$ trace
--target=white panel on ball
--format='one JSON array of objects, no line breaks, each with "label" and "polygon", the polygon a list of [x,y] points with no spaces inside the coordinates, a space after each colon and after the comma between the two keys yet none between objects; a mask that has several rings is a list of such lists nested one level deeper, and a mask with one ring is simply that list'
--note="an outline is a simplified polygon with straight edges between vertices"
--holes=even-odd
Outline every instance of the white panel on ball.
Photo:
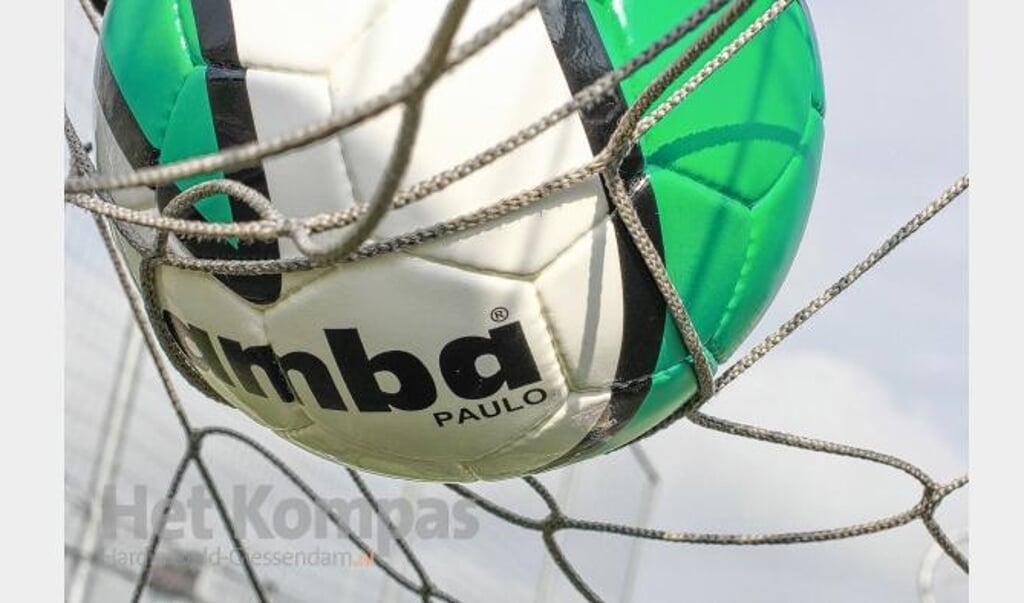
[{"label": "white panel on ball", "polygon": [[468,469],[480,479],[495,480],[522,476],[524,468],[541,468],[556,460],[569,451],[590,432],[603,413],[611,397],[611,392],[573,393],[550,419],[530,432],[522,434],[505,447],[469,464]]},{"label": "white panel on ball", "polygon": [[[157,271],[157,294],[162,306],[179,319],[177,331],[179,339],[208,384],[229,400],[239,400],[237,406],[258,421],[276,429],[293,429],[310,424],[310,419],[297,400],[285,402],[280,394],[279,385],[272,381],[275,369],[264,328],[264,315],[211,275],[163,266]],[[261,361],[254,364],[250,360]]]},{"label": "white panel on ball", "polygon": [[[316,144],[264,160],[263,165],[273,205],[286,216],[300,218],[345,209],[354,206],[353,194],[338,140],[331,138]],[[258,140],[268,141],[291,132],[311,122],[326,119],[332,111],[326,81],[323,77],[249,69],[246,74],[246,83]]]},{"label": "white panel on ball", "polygon": [[[263,160],[263,166],[272,205],[288,218],[304,218],[351,208],[355,201],[339,139],[333,137],[288,153]],[[246,84],[258,140],[268,141],[291,132],[314,121],[326,119],[332,111],[327,82],[324,76],[274,72],[261,69],[249,69],[246,75]],[[319,276],[323,270],[287,272],[282,277],[282,295],[286,295]],[[300,257],[301,253],[290,238],[281,238],[279,242],[281,258]],[[313,234],[313,238],[318,244],[325,245],[344,237],[341,231]]]},{"label": "white panel on ball", "polygon": [[[428,92],[416,145],[404,184],[410,185],[430,177],[468,159],[530,124],[571,97],[540,16],[533,12],[515,27],[502,35],[476,57],[443,76]],[[534,273],[593,225],[605,211],[602,188],[595,180],[487,226],[485,234],[474,241],[470,237],[482,230],[470,230],[463,236],[417,249],[414,253],[487,271],[525,275]],[[546,179],[583,164],[592,156],[578,116],[572,115],[532,141],[442,191],[391,213],[376,232],[377,238],[397,235],[466,214],[531,188]],[[351,108],[396,83],[416,65],[431,33],[424,23],[436,23],[442,3],[416,3],[416,7],[391,11],[354,46],[342,54],[331,73],[332,100],[336,109]],[[383,167],[393,149],[401,115],[397,107],[340,135],[358,195],[367,199],[377,187]],[[479,3],[481,9],[467,16],[466,31],[473,31],[497,17],[509,4]],[[510,248],[524,251],[507,253]]]},{"label": "white panel on ball", "polygon": [[292,71],[308,73],[325,73],[337,55],[342,53],[378,19],[381,13],[387,11],[392,3],[386,0],[304,0],[300,3],[277,0],[231,0],[231,6],[239,57],[244,66],[282,71]]},{"label": "white panel on ball", "polygon": [[[596,176],[572,188],[555,192],[526,210],[507,215],[481,226],[414,249],[410,253],[480,270],[534,278],[563,251],[606,217],[608,206],[600,180]],[[429,204],[433,201],[429,199],[423,203]]]},{"label": "white panel on ball", "polygon": [[[470,272],[399,254],[344,265],[266,312],[267,334],[279,356],[293,352],[309,352],[310,374],[329,372],[332,384],[320,384],[321,397],[303,400],[311,417],[347,446],[353,445],[391,457],[457,463],[479,458],[545,423],[562,405],[568,393],[562,367],[554,349],[535,289],[530,283]],[[292,381],[303,380],[303,371],[291,371]]]},{"label": "white panel on ball", "polygon": [[336,433],[318,424],[313,424],[305,428],[288,432],[278,432],[284,437],[317,455],[345,465],[388,476],[401,475],[412,475],[419,480],[457,482],[465,482],[479,479],[460,463],[451,461],[434,461],[423,458],[386,456],[374,450],[357,446],[352,443],[340,440]]},{"label": "white panel on ball", "polygon": [[615,373],[622,343],[624,319],[622,281],[620,270],[618,240],[612,221],[608,219],[590,231],[543,271],[535,283],[554,339],[566,363],[572,389],[608,388]]}]

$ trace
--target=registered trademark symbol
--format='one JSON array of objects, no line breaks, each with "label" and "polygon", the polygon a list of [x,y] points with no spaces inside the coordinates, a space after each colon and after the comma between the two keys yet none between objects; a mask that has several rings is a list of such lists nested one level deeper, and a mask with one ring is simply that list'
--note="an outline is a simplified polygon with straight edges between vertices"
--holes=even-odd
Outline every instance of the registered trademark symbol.
[{"label": "registered trademark symbol", "polygon": [[509,318],[509,309],[500,306],[493,309],[490,314],[491,319],[496,322],[502,322]]}]

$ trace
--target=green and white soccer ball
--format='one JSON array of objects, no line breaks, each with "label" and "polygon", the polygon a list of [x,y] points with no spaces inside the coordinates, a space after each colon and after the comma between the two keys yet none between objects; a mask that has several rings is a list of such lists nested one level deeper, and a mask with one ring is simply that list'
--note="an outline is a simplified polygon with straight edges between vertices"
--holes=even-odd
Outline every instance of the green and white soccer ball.
[{"label": "green and white soccer ball", "polygon": [[[692,364],[659,292],[611,205],[600,176],[485,225],[397,252],[316,270],[259,276],[226,276],[159,266],[154,287],[166,327],[198,375],[226,401],[294,444],[347,465],[406,478],[452,481],[498,479],[542,471],[621,448],[685,404],[697,390]],[[98,161],[101,172],[120,173],[278,136],[366,101],[397,83],[422,57],[446,4],[437,0],[111,0],[105,16],[96,71]],[[823,92],[813,33],[803,4],[795,3],[643,137],[621,168],[634,203],[715,364],[725,361],[755,324],[783,280],[802,233],[814,191],[822,142]],[[605,73],[624,64],[703,4],[702,0],[541,0],[540,7],[487,48],[439,80],[426,97],[421,128],[406,182],[415,183],[470,157],[535,120]],[[401,112],[397,107],[335,137],[234,173],[204,175],[165,187],[114,192],[117,203],[154,213],[191,184],[218,177],[235,178],[266,194],[280,212],[296,219],[350,208],[371,198],[396,137]],[[618,86],[614,94],[448,189],[390,213],[371,238],[381,240],[467,214],[587,162],[601,149],[630,102],[706,25]],[[201,258],[266,259],[299,257],[294,242],[180,241],[171,237],[172,252]],[[190,215],[208,221],[250,221],[256,214],[239,201],[218,194],[196,203]],[[472,2],[456,41],[463,41],[510,7],[511,2]],[[771,4],[760,0],[672,87],[673,91]],[[140,257],[125,243],[121,249],[138,277]]]}]

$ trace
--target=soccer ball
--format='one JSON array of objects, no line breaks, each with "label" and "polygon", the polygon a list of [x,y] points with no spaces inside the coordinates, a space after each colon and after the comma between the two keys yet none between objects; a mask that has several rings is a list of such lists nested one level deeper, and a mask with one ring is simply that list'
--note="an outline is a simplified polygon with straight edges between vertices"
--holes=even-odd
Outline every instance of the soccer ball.
[{"label": "soccer ball", "polygon": [[[255,276],[215,275],[160,265],[155,274],[156,313],[176,350],[219,397],[279,435],[319,455],[372,472],[423,480],[464,481],[521,476],[585,459],[625,446],[691,399],[697,388],[691,360],[650,274],[610,202],[600,176],[490,223],[392,253],[307,271]],[[281,135],[373,98],[408,74],[423,56],[446,5],[440,0],[113,0],[106,11],[96,67],[97,153],[100,172],[123,173]],[[635,205],[715,365],[731,354],[760,317],[787,272],[806,222],[817,176],[823,133],[823,89],[813,32],[804,5],[796,2],[644,136],[620,168]],[[624,64],[702,5],[703,1],[547,0],[483,51],[440,79],[426,96],[421,127],[405,183],[412,184],[465,160],[542,116],[600,76]],[[202,175],[163,188],[116,191],[116,203],[157,213],[179,192],[208,178],[234,178],[264,193],[285,216],[300,218],[350,208],[371,198],[393,146],[401,115],[398,106],[337,136],[234,173]],[[589,161],[603,147],[625,109],[663,68],[705,29],[707,23],[618,86],[612,95],[467,178],[419,202],[392,211],[371,237],[378,241],[469,213]],[[265,243],[170,238],[172,253],[214,259],[276,259],[301,255],[290,238]],[[215,194],[194,204],[191,218],[220,222],[255,220],[255,212],[237,199]],[[511,3],[475,2],[460,25],[457,44],[496,19]],[[760,0],[669,90],[675,90],[771,4]],[[141,257],[122,239],[121,250],[138,280]],[[340,234],[316,234],[320,243]]]}]

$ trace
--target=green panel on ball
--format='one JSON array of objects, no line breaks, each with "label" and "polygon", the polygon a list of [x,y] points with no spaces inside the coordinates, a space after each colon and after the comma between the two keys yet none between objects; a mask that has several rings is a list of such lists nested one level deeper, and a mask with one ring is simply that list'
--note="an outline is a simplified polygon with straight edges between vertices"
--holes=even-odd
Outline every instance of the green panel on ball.
[{"label": "green panel on ball", "polygon": [[[158,150],[160,165],[220,151],[206,84],[207,62],[203,55],[191,0],[116,0],[105,13],[101,43],[112,73],[129,111],[151,145]],[[194,209],[209,222],[232,222],[234,218],[227,195],[214,195],[195,202]],[[201,182],[224,177],[223,171],[190,177],[176,182],[179,191]],[[233,237],[227,242],[236,249],[239,240]]]},{"label": "green panel on ball", "polygon": [[[788,270],[804,228],[812,200],[822,142],[823,85],[814,37],[802,4],[794,3],[640,139],[644,170],[654,191],[666,269],[681,295],[714,365],[723,361],[736,349],[763,314]],[[704,3],[697,0],[669,3],[640,0],[587,0],[613,68],[621,67]],[[606,452],[625,445],[657,424],[697,391],[696,378],[674,322],[668,316],[650,390],[628,425],[611,436],[599,450]],[[620,85],[627,102],[632,104],[647,85],[720,16],[720,12]],[[661,96],[655,106],[676,90],[772,5],[771,0],[759,0]]]},{"label": "green panel on ball", "polygon": [[[171,125],[161,150],[160,163],[168,163],[199,155],[218,152],[219,148],[207,87],[207,67],[195,67],[182,86],[177,103],[168,121]],[[231,208],[227,195],[220,194],[207,197],[194,204],[195,209],[206,219],[212,222],[232,222]],[[210,174],[202,174],[177,181],[178,189],[184,190],[196,184],[216,178],[223,178],[223,172]]]},{"label": "green panel on ball", "polygon": [[131,112],[151,146],[159,148],[162,144],[169,117],[183,83],[195,66],[186,33],[187,27],[182,26],[180,4],[177,0],[114,0],[105,12],[101,40],[104,54],[119,88]]}]

